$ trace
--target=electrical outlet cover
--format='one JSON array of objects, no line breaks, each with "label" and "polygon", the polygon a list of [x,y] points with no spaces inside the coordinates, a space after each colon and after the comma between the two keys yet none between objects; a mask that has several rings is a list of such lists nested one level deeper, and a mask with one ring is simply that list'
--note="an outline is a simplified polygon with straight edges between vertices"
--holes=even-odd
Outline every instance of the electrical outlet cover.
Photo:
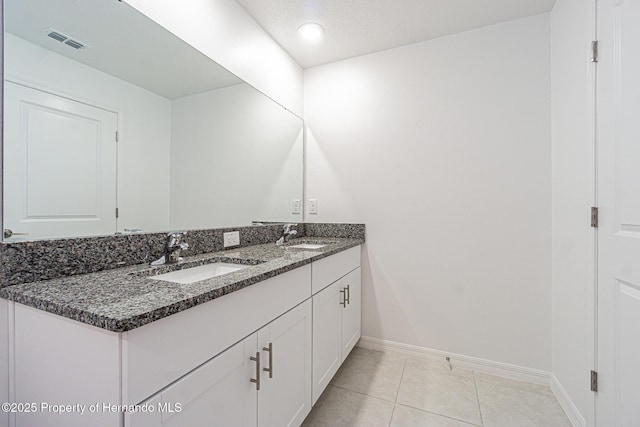
[{"label": "electrical outlet cover", "polygon": [[316,199],[310,199],[308,200],[309,214],[317,214],[318,212],[318,200]]},{"label": "electrical outlet cover", "polygon": [[293,199],[292,202],[292,214],[300,214],[301,212],[301,200],[299,199]]},{"label": "electrical outlet cover", "polygon": [[224,247],[238,246],[240,243],[239,231],[235,231],[233,232],[229,232],[223,233],[224,245]]}]

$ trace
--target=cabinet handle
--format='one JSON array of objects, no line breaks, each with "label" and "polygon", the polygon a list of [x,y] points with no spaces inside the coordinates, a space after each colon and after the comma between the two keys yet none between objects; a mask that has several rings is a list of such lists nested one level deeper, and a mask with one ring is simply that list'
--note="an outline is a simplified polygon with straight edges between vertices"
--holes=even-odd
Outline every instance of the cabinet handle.
[{"label": "cabinet handle", "polygon": [[346,290],[346,303],[349,304],[350,304],[350,285],[347,285]]},{"label": "cabinet handle", "polygon": [[265,351],[269,353],[269,366],[268,368],[264,367],[262,371],[269,372],[269,378],[273,378],[273,347],[271,342],[268,347],[263,347],[263,351]]},{"label": "cabinet handle", "polygon": [[340,293],[343,294],[343,300],[339,303],[345,308],[346,308],[347,302],[346,288],[344,288],[340,290]]},{"label": "cabinet handle", "polygon": [[250,357],[250,360],[256,362],[256,377],[255,379],[251,378],[249,382],[257,384],[256,385],[256,391],[260,391],[260,352],[256,352],[256,356],[254,357]]}]

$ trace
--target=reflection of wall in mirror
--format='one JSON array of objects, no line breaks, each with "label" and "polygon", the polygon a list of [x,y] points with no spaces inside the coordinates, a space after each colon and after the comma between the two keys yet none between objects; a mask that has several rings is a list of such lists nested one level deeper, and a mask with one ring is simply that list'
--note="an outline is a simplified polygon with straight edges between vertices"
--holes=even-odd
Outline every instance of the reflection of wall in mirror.
[{"label": "reflection of wall in mirror", "polygon": [[139,228],[149,231],[167,230],[169,226],[169,170],[171,101],[153,93],[9,34],[5,32],[5,78],[10,79],[14,78],[23,83],[32,84],[41,89],[47,90],[119,112],[121,134],[118,149],[118,196],[119,214],[118,229]]},{"label": "reflection of wall in mirror", "polygon": [[172,108],[171,193],[171,210],[170,221],[173,228],[195,227],[201,228],[213,223],[219,226],[247,225],[253,220],[301,221],[303,217],[291,213],[292,199],[300,199],[302,195],[302,121],[247,84],[241,84],[174,100]]}]

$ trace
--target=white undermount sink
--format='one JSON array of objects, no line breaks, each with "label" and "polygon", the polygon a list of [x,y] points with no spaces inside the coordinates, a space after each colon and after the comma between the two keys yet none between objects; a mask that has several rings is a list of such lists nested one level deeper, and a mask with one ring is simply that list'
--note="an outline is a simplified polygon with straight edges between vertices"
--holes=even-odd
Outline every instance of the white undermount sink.
[{"label": "white undermount sink", "polygon": [[320,249],[328,245],[329,244],[318,244],[306,243],[302,243],[304,244],[300,244],[291,246],[291,248],[303,249],[314,250]]},{"label": "white undermount sink", "polygon": [[154,276],[149,276],[148,279],[157,280],[183,284],[189,284],[223,275],[249,267],[249,265],[226,263],[228,262],[215,262],[200,266],[183,269]]}]

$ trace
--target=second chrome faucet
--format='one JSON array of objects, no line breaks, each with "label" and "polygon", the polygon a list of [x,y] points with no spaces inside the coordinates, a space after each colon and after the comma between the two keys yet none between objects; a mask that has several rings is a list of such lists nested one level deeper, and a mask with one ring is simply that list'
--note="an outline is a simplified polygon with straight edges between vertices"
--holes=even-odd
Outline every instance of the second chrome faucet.
[{"label": "second chrome faucet", "polygon": [[297,230],[293,230],[290,228],[299,225],[297,224],[290,224],[288,223],[283,225],[283,232],[280,238],[276,241],[276,245],[281,245],[289,241],[290,236],[297,234]]}]

